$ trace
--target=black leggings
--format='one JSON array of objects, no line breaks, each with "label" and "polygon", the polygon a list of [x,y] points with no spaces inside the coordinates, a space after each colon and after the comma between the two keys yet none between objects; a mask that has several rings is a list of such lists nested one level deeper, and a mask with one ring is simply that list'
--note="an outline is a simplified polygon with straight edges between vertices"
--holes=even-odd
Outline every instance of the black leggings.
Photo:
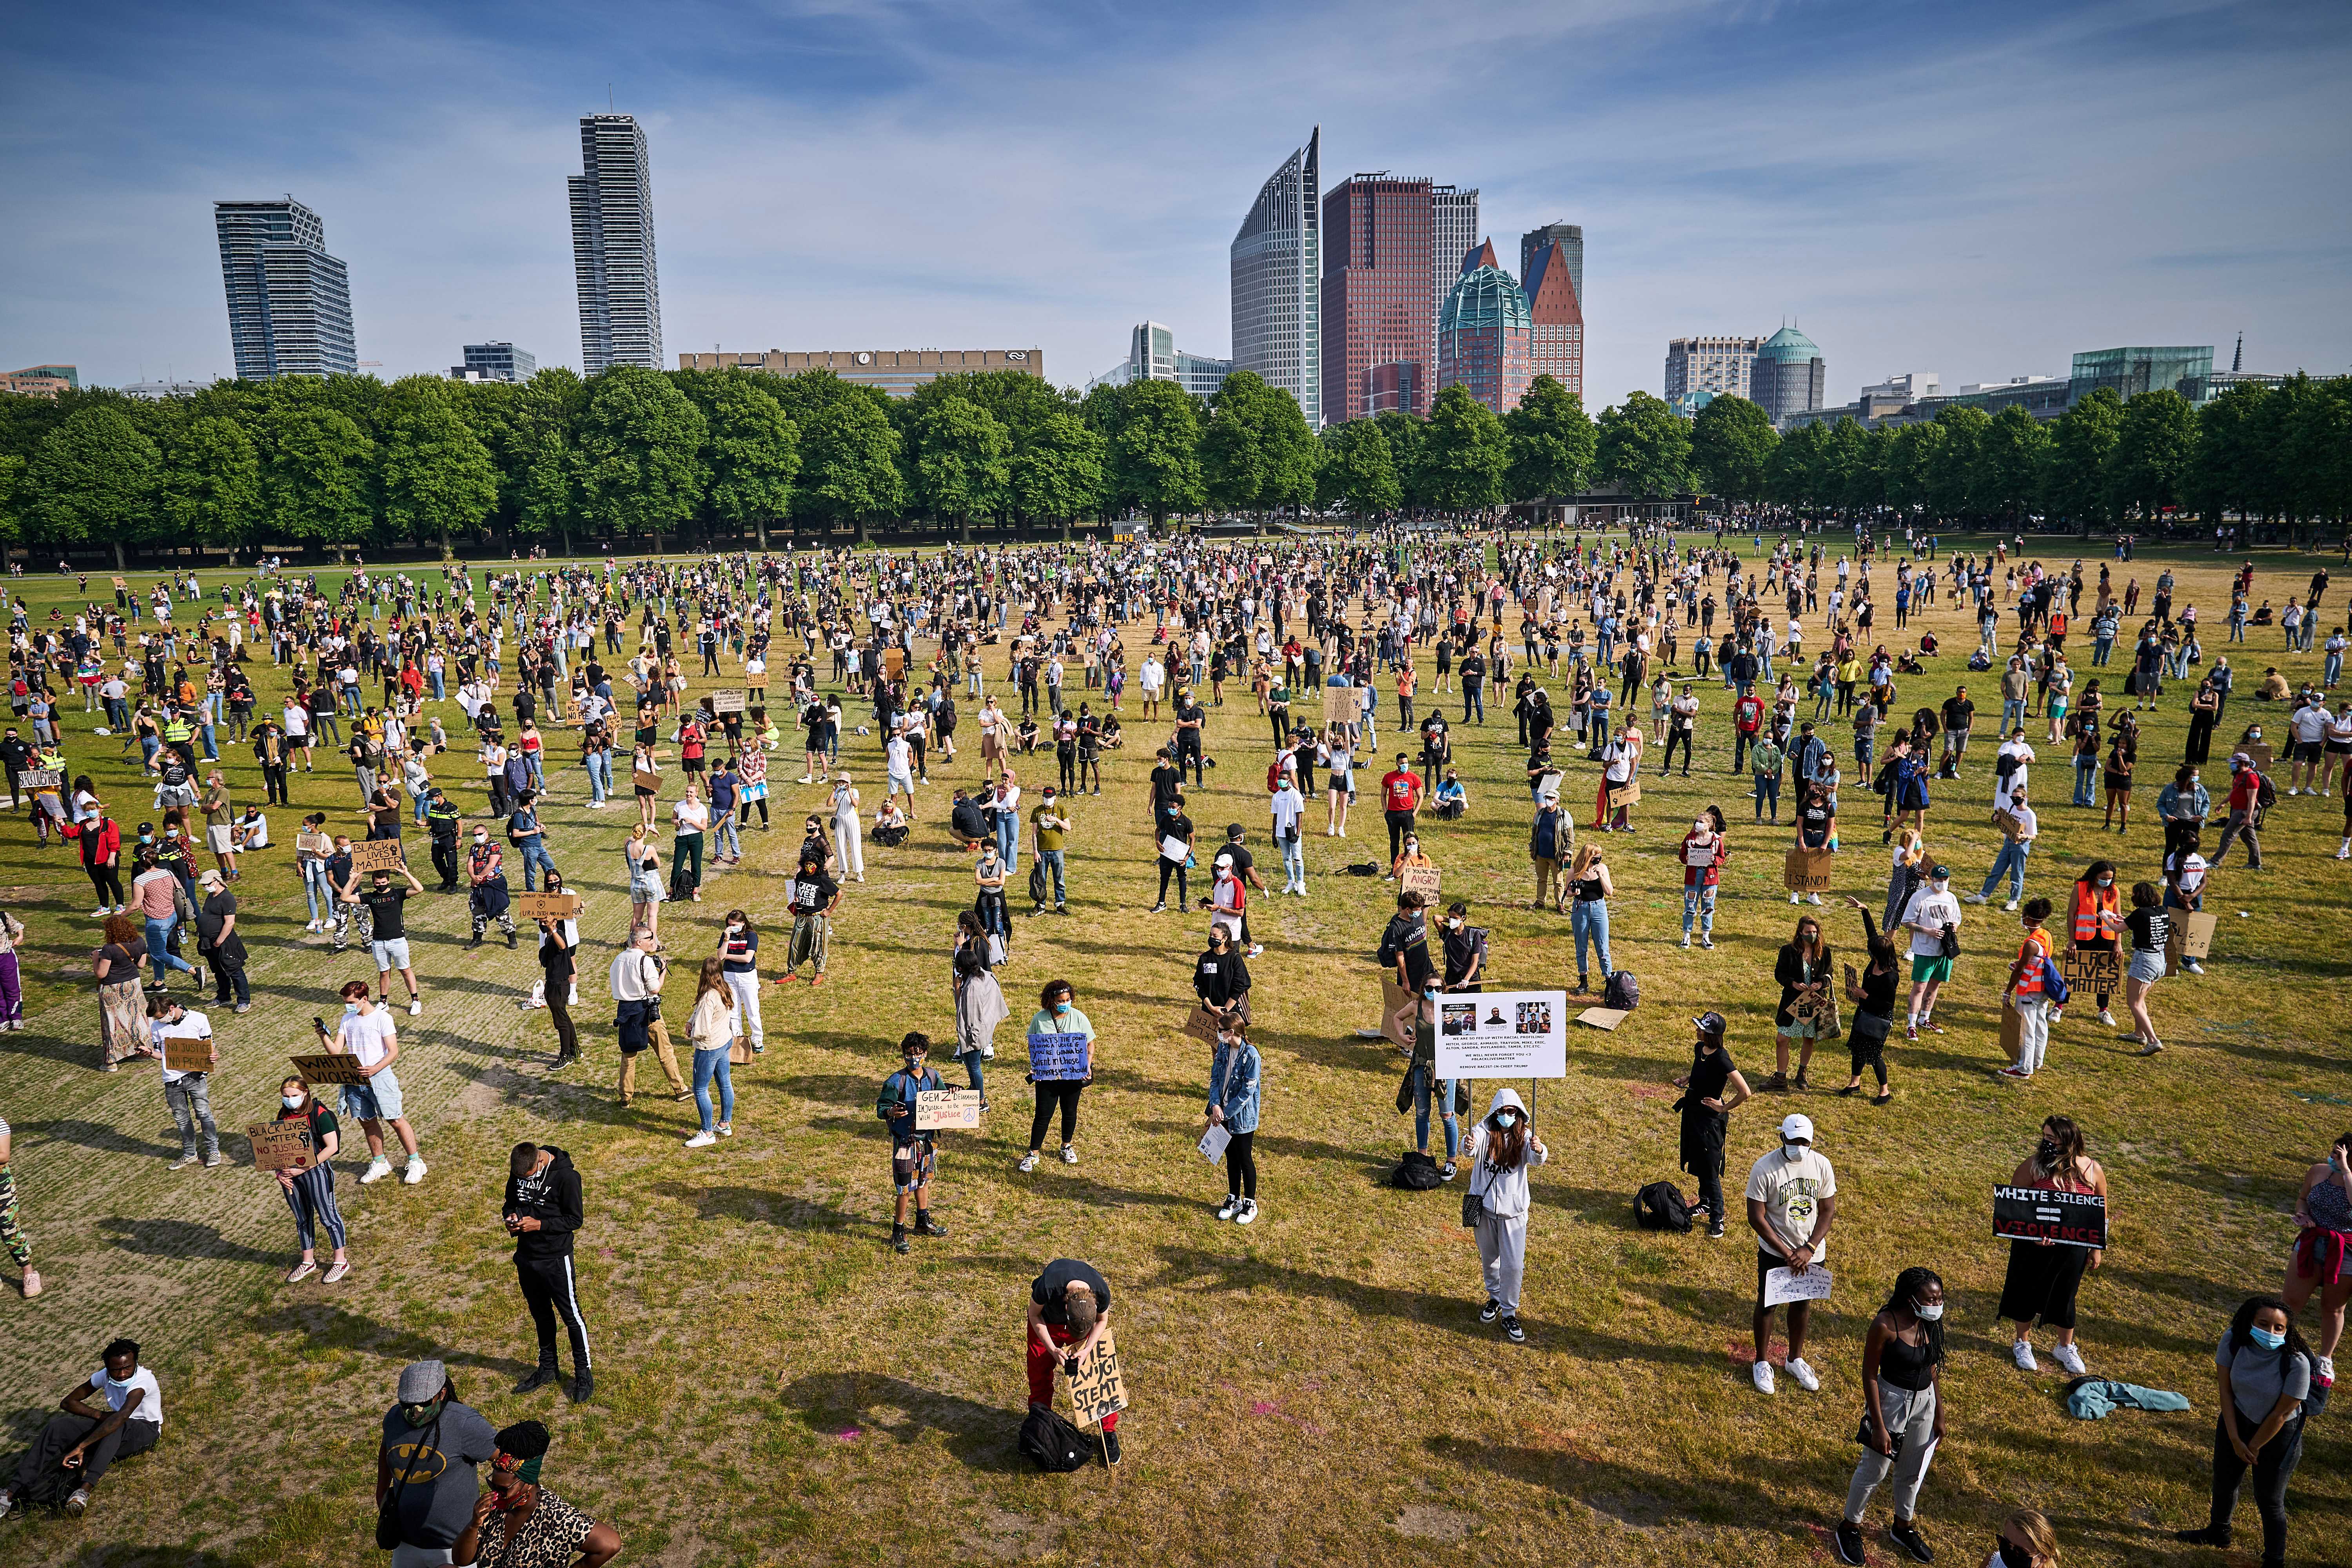
[{"label": "black leggings", "polygon": [[121,907],[127,902],[118,868],[107,865],[86,866],[86,870],[101,902]]},{"label": "black leggings", "polygon": [[1186,868],[1181,863],[1172,862],[1163,857],[1159,861],[1159,889],[1158,901],[1164,904],[1167,899],[1169,882],[1172,873],[1176,882],[1180,908],[1189,904]]},{"label": "black leggings", "polygon": [[748,826],[752,809],[756,805],[763,828],[769,822],[769,810],[766,797],[762,796],[756,799],[746,799],[740,803],[739,816],[739,826]]},{"label": "black leggings", "polygon": [[559,1038],[560,1057],[567,1058],[576,1058],[580,1055],[576,1028],[568,1010],[568,995],[573,980],[568,976],[551,978],[545,984],[544,999]]},{"label": "black leggings", "polygon": [[1257,1170],[1254,1156],[1255,1129],[1251,1131],[1233,1133],[1225,1152],[1229,1193],[1255,1200],[1257,1179]]},{"label": "black leggings", "polygon": [[1074,1143],[1079,1098],[1086,1082],[1076,1079],[1042,1081],[1035,1084],[1035,1103],[1030,1143],[1032,1150],[1041,1149],[1056,1104],[1060,1107],[1062,1139],[1065,1147]]},{"label": "black leggings", "polygon": [[1884,1057],[1884,1038],[1867,1041],[1858,1034],[1850,1034],[1848,1042],[1851,1060],[1851,1075],[1858,1079],[1866,1065],[1874,1071],[1877,1083],[1882,1089],[1887,1085],[1887,1073]]}]

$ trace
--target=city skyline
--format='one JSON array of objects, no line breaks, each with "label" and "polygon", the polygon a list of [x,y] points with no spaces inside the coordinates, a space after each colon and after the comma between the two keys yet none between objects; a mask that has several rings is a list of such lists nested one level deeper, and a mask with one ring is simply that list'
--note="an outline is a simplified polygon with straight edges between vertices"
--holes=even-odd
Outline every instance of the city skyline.
[{"label": "city skyline", "polygon": [[[572,363],[578,326],[562,175],[578,170],[577,121],[607,89],[660,146],[665,346],[756,342],[1035,342],[1075,379],[1111,361],[1137,320],[1170,321],[1195,353],[1230,353],[1229,244],[1253,191],[1319,121],[1324,168],[1422,170],[1480,192],[1482,227],[1498,245],[1565,219],[1591,239],[1586,399],[1595,408],[1659,385],[1659,344],[1691,332],[1746,333],[1792,317],[1826,350],[1832,406],[1903,364],[1936,363],[1949,385],[2064,373],[2081,343],[2247,343],[2248,369],[2337,371],[2352,361],[2352,311],[2329,285],[2352,252],[2336,205],[2316,201],[2352,139],[2330,95],[2352,53],[2352,16],[2325,6],[1999,5],[1958,15],[1840,4],[1759,9],[1696,3],[1636,15],[1593,1],[1538,15],[1497,5],[1444,19],[1397,7],[1213,5],[1181,21],[1123,12],[1098,28],[1054,5],[999,16],[876,0],[722,13],[651,33],[618,8],[588,6],[563,30],[440,5],[324,16],[292,29],[256,8],[28,13],[0,51],[16,86],[88,113],[20,117],[5,131],[13,195],[46,243],[26,249],[0,310],[0,363],[75,362],[89,384],[230,373],[211,202],[289,188],[331,222],[376,374],[445,374],[455,343],[508,338]],[[2065,102],[2074,130],[2015,161],[1987,156],[1981,130]],[[1765,141],[1745,121],[1757,80],[1790,106]],[[1163,104],[1131,90],[1143,65],[1189,88]],[[1510,138],[1459,109],[1477,100],[1512,104]]]}]

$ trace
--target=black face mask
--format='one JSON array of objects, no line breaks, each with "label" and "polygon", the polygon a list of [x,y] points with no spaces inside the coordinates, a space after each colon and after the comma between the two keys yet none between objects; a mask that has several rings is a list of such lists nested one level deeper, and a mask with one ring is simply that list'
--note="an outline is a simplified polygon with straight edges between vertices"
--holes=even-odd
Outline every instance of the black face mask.
[{"label": "black face mask", "polygon": [[2037,1145],[2037,1158],[2040,1163],[2046,1167],[2054,1167],[2059,1158],[2060,1149],[2056,1142],[2044,1136]]},{"label": "black face mask", "polygon": [[1999,1560],[2004,1568],[2032,1568],[2033,1560],[2031,1552],[2026,1549],[2019,1546],[2004,1536],[1996,1539]]}]

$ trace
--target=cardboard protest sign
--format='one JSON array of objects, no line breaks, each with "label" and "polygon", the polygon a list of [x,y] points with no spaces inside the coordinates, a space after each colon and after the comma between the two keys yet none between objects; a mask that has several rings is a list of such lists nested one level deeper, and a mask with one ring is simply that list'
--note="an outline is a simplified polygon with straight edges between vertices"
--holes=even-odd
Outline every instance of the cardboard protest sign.
[{"label": "cardboard protest sign", "polygon": [[632,772],[632,781],[634,788],[658,794],[662,778],[659,773],[636,770]]},{"label": "cardboard protest sign", "polygon": [[2268,742],[2245,742],[2236,749],[2242,752],[2252,761],[2256,771],[2266,773],[2270,772],[2273,759],[2273,750]]},{"label": "cardboard protest sign", "polygon": [[711,712],[715,715],[744,712],[747,707],[747,693],[740,689],[720,689],[709,694],[709,700]]},{"label": "cardboard protest sign", "polygon": [[1773,1268],[1765,1274],[1764,1305],[1769,1308],[1792,1302],[1806,1302],[1829,1300],[1832,1293],[1832,1280],[1830,1269],[1824,1265],[1816,1264],[1802,1270],[1789,1267]]},{"label": "cardboard protest sign", "polygon": [[127,582],[122,576],[114,576],[111,580],[112,586],[118,590],[127,590]]},{"label": "cardboard protest sign", "polygon": [[948,1129],[976,1129],[980,1124],[982,1092],[968,1089],[918,1091],[915,1125],[918,1131]]},{"label": "cardboard protest sign", "polygon": [[1087,1036],[1075,1033],[1058,1033],[1028,1036],[1031,1077],[1038,1082],[1079,1080],[1086,1078],[1087,1071]]},{"label": "cardboard protest sign", "polygon": [[1832,884],[1832,853],[1826,847],[1815,848],[1793,847],[1787,853],[1784,862],[1784,889],[1793,892],[1821,892],[1828,890]]},{"label": "cardboard protest sign", "polygon": [[1605,1031],[1614,1031],[1631,1013],[1626,1010],[1591,1006],[1576,1016],[1576,1022]]},{"label": "cardboard protest sign", "polygon": [[1442,876],[1439,868],[1433,867],[1406,867],[1399,873],[1398,883],[1400,892],[1416,896],[1425,903],[1434,904],[1439,897]]},{"label": "cardboard protest sign", "polygon": [[2205,912],[2175,911],[2168,944],[2168,954],[2177,959],[2202,961],[2210,956],[2211,942],[2218,927],[2218,915]]},{"label": "cardboard protest sign", "polygon": [[1607,791],[1607,805],[1609,810],[1613,812],[1639,802],[1641,798],[1641,788],[1638,781],[1628,781],[1624,784],[1612,785]]},{"label": "cardboard protest sign", "polygon": [[571,919],[579,913],[582,903],[580,895],[569,892],[550,893],[523,891],[509,894],[510,910],[516,918],[524,920]]},{"label": "cardboard protest sign", "polygon": [[395,871],[404,868],[405,864],[403,842],[397,838],[353,842],[350,847],[352,868],[355,875],[368,874],[379,869]]},{"label": "cardboard protest sign", "polygon": [[903,676],[906,664],[906,653],[903,648],[894,647],[884,649],[883,667],[886,679],[896,681]]},{"label": "cardboard protest sign", "polygon": [[1440,998],[1435,1051],[1438,1078],[1557,1078],[1566,1076],[1566,994],[1565,991],[1480,993]]},{"label": "cardboard protest sign", "polygon": [[65,781],[64,770],[49,769],[27,769],[20,772],[17,777],[18,788],[27,791],[37,791],[44,789],[63,789]]},{"label": "cardboard protest sign", "polygon": [[176,1072],[205,1073],[213,1070],[214,1042],[209,1037],[194,1037],[165,1036],[163,1040],[164,1068]]},{"label": "cardboard protest sign", "polygon": [[2099,991],[2113,992],[2121,989],[2121,966],[2119,952],[2111,950],[2070,949],[2058,955],[2060,972],[2071,991]]},{"label": "cardboard protest sign", "polygon": [[1421,998],[1395,980],[1392,973],[1384,973],[1382,979],[1383,994],[1381,1033],[1402,1049],[1409,1051],[1413,1047]]},{"label": "cardboard protest sign", "polygon": [[1217,1037],[1217,1015],[1197,1003],[1191,1010],[1181,1030],[1184,1035],[1205,1043],[1213,1043]]},{"label": "cardboard protest sign", "polygon": [[289,1059],[296,1073],[310,1086],[329,1085],[364,1084],[367,1079],[357,1058],[350,1054],[322,1052],[315,1054],[291,1056]]},{"label": "cardboard protest sign", "polygon": [[1128,1405],[1114,1334],[1107,1328],[1094,1348],[1068,1377],[1074,1412],[1080,1425],[1097,1426],[1105,1416],[1126,1409]]},{"label": "cardboard protest sign", "polygon": [[291,1120],[249,1124],[247,1132],[256,1168],[266,1171],[310,1169],[314,1162],[308,1118]]},{"label": "cardboard protest sign", "polygon": [[2106,1200],[2099,1194],[2002,1185],[1994,1187],[1993,1234],[1999,1238],[2042,1241],[2093,1249],[2105,1247]]},{"label": "cardboard protest sign", "polygon": [[2005,1004],[2000,1007],[2000,1024],[1999,1042],[2010,1063],[2013,1065],[2019,1062],[2021,1057],[2022,1016],[2012,1006]]}]

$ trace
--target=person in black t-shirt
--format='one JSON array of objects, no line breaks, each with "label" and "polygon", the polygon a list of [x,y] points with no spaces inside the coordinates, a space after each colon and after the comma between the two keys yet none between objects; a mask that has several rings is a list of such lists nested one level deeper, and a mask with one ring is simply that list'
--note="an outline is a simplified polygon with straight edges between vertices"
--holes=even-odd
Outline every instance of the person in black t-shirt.
[{"label": "person in black t-shirt", "polygon": [[[1112,1296],[1108,1283],[1096,1268],[1083,1261],[1063,1258],[1051,1261],[1034,1281],[1027,1316],[1026,1367],[1031,1406],[1051,1408],[1057,1372],[1074,1372],[1108,1331]],[[1117,1412],[1105,1415],[1101,1425],[1106,1463],[1114,1466],[1121,1460]]]},{"label": "person in black t-shirt", "polygon": [[359,893],[357,901],[368,910],[371,922],[371,951],[379,970],[378,1004],[388,1011],[392,1004],[389,984],[392,972],[397,968],[405,982],[409,994],[408,1014],[413,1016],[421,1015],[421,999],[404,928],[404,901],[414,893],[423,893],[424,886],[404,865],[399,873],[408,885],[402,889],[392,885],[390,869],[373,869],[369,885]]}]

